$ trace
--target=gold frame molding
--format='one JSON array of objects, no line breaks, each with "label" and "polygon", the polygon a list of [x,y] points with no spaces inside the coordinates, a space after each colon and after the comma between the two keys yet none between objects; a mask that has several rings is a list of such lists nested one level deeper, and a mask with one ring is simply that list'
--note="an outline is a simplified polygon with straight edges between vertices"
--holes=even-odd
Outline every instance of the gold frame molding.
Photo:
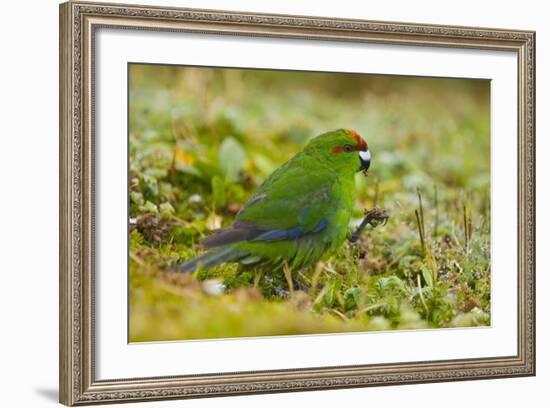
[{"label": "gold frame molding", "polygon": [[[525,376],[535,375],[535,32],[510,30],[281,15],[255,14],[237,12],[77,2],[60,4],[60,305],[60,402],[69,405],[295,391]],[[284,370],[185,376],[95,380],[94,327],[94,66],[94,33],[101,27],[129,29],[209,33],[232,35],[366,42],[389,44],[452,47],[511,51],[517,53],[518,77],[518,348],[516,355],[487,358]]]}]

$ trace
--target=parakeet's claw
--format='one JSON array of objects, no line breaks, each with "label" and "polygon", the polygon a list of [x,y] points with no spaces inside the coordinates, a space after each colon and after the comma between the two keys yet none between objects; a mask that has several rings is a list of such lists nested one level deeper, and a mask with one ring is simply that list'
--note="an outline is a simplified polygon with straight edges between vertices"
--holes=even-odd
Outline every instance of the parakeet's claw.
[{"label": "parakeet's claw", "polygon": [[368,225],[374,228],[381,224],[386,225],[389,218],[387,211],[378,207],[375,207],[369,210],[364,210],[365,217],[359,226],[350,239],[351,242],[356,242],[358,239],[363,229]]},{"label": "parakeet's claw", "polygon": [[381,208],[377,207],[373,207],[372,209],[364,211],[365,217],[369,219],[369,223],[372,225],[373,220],[377,225],[380,223],[386,223],[389,217],[389,215],[387,211]]},{"label": "parakeet's claw", "polygon": [[370,210],[365,212],[366,218],[370,218],[369,223],[373,228],[376,227],[381,224],[386,225],[389,218],[389,215],[386,210],[383,209],[378,207],[375,207]]}]

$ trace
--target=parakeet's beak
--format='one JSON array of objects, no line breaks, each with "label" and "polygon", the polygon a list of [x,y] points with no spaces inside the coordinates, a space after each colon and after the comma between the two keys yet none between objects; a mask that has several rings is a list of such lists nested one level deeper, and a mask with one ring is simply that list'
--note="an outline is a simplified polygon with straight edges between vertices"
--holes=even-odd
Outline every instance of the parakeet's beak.
[{"label": "parakeet's beak", "polygon": [[358,171],[364,171],[366,172],[370,166],[371,160],[371,156],[370,152],[368,148],[364,151],[359,151],[359,155],[361,164],[360,167]]}]

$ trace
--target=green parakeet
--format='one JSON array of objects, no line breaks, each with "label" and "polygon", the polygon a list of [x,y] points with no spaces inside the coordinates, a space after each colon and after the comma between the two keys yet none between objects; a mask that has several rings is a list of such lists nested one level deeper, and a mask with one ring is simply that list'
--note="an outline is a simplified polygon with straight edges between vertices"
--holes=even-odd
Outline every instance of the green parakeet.
[{"label": "green parakeet", "polygon": [[304,149],[274,171],[257,190],[236,216],[233,224],[230,228],[218,230],[202,241],[202,246],[212,251],[177,266],[178,271],[187,272],[214,267],[222,263],[239,261],[244,264],[266,262],[276,267],[286,263],[292,268],[301,268],[312,264],[321,258],[326,251],[337,249],[347,237],[349,224],[355,199],[355,172],[366,171],[370,165],[371,158],[367,143],[354,130],[340,129],[319,135],[311,140]]}]

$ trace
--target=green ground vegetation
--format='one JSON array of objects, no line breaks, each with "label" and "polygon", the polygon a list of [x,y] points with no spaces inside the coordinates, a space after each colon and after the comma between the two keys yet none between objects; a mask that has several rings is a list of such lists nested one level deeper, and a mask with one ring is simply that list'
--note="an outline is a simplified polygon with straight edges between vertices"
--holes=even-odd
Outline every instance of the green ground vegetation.
[{"label": "green ground vegetation", "polygon": [[[490,324],[490,156],[489,81],[218,69],[131,65],[129,97],[129,178],[130,254],[129,277],[130,341],[150,341],[383,330],[481,326]],[[361,222],[364,208],[383,207],[391,216],[387,225],[366,229],[357,243],[346,242],[337,253],[330,254],[310,269],[272,273],[226,264],[188,276],[171,272],[171,266],[202,253],[199,242],[214,229],[227,226],[252,193],[275,168],[297,153],[312,136],[341,127],[354,129],[368,141],[372,154],[372,165],[367,177],[358,173],[354,224]]]}]

